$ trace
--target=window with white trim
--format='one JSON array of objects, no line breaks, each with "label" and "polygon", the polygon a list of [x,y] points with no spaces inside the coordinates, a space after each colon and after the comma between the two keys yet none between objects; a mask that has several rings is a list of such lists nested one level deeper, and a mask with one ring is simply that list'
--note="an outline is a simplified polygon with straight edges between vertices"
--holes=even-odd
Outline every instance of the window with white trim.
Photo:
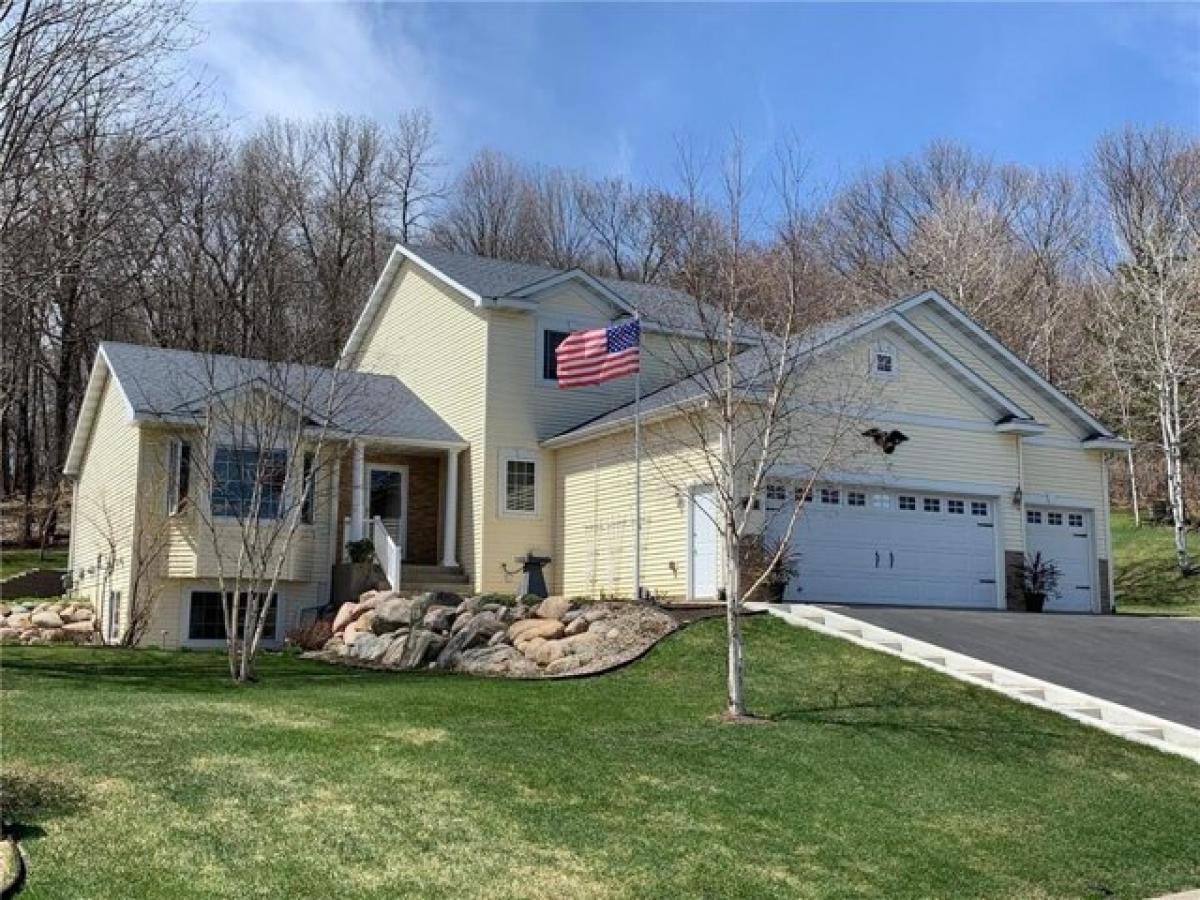
[{"label": "window with white trim", "polygon": [[539,509],[537,483],[537,461],[532,451],[510,450],[502,453],[500,475],[501,512],[506,515],[521,516],[537,516]]},{"label": "window with white trim", "polygon": [[917,507],[916,502],[916,497],[908,495],[900,495],[898,499],[898,505],[900,510],[909,511],[915,511]]},{"label": "window with white trim", "polygon": [[542,330],[542,361],[541,376],[543,380],[552,381],[557,380],[557,364],[556,351],[558,347],[569,335],[570,331],[546,328]]},{"label": "window with white trim", "polygon": [[258,520],[272,520],[280,517],[287,470],[287,451],[282,449],[264,449],[223,446],[216,447],[214,455],[210,508],[214,516]]},{"label": "window with white trim", "polygon": [[811,486],[795,487],[794,495],[795,501],[799,503],[810,503],[813,499]]},{"label": "window with white trim", "polygon": [[[226,636],[224,608],[220,591],[191,591],[189,606],[188,640],[199,641],[224,641]],[[277,638],[277,614],[278,602],[277,597],[269,606],[263,631],[263,638],[271,642]],[[237,631],[240,638],[245,634],[245,611],[249,595],[244,592],[239,595]],[[265,594],[256,594],[260,604],[257,608],[261,615],[261,604]],[[225,597],[233,598],[230,591]]]},{"label": "window with white trim", "polygon": [[820,503],[828,505],[840,505],[840,493],[839,489],[825,488],[820,489]]},{"label": "window with white trim", "polygon": [[168,515],[176,515],[185,511],[190,489],[191,444],[173,437],[168,444]]},{"label": "window with white trim", "polygon": [[931,513],[937,513],[941,511],[941,502],[940,498],[931,497],[923,498],[923,511]]},{"label": "window with white trim", "polygon": [[989,504],[985,501],[971,501],[971,515],[977,517],[987,517],[989,514]]},{"label": "window with white trim", "polygon": [[881,343],[873,346],[871,352],[871,366],[870,370],[875,377],[886,378],[894,377],[897,371],[897,360],[895,348],[891,344]]},{"label": "window with white trim", "polygon": [[1042,515],[1041,511],[1035,510],[1027,510],[1026,519],[1028,524],[1042,524]]},{"label": "window with white trim", "polygon": [[847,506],[854,507],[866,507],[866,496],[864,493],[856,491],[847,491]]},{"label": "window with white trim", "polygon": [[1084,527],[1084,515],[1079,513],[1072,513],[1068,515],[1069,528],[1080,528]]},{"label": "window with white trim", "polygon": [[954,515],[963,515],[965,512],[965,504],[963,500],[957,499],[947,499],[947,512]]},{"label": "window with white trim", "polygon": [[1063,523],[1063,515],[1058,512],[1048,512],[1046,515],[1046,521],[1048,525],[1057,526],[1061,526]]},{"label": "window with white trim", "polygon": [[872,498],[872,506],[876,509],[887,510],[891,508],[891,495],[887,494],[874,494]]},{"label": "window with white trim", "polygon": [[303,522],[309,524],[313,523],[316,485],[315,480],[315,458],[313,453],[304,453],[301,488],[304,492],[301,511],[301,518]]},{"label": "window with white trim", "polygon": [[780,510],[787,499],[787,492],[785,486],[778,484],[768,484],[765,489],[766,508],[769,510]]}]

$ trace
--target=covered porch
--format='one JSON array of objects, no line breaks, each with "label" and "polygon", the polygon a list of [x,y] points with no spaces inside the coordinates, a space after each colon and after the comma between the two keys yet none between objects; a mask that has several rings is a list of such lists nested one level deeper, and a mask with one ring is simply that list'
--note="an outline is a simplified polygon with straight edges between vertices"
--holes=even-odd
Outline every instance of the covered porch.
[{"label": "covered porch", "polygon": [[459,548],[459,472],[463,447],[397,440],[362,439],[354,441],[338,472],[337,536],[338,559],[349,562],[347,543],[364,539],[372,540],[378,561],[393,589],[401,589],[406,565],[424,571],[433,566],[452,574],[461,574]]}]

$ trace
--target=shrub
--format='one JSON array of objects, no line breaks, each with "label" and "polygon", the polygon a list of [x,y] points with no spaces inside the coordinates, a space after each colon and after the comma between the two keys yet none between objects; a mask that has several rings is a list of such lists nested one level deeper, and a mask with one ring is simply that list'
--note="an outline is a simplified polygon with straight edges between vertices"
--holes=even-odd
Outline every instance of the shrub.
[{"label": "shrub", "polygon": [[318,620],[309,624],[292,629],[286,633],[286,641],[289,646],[294,646],[306,651],[322,649],[327,641],[332,637],[332,623],[324,620]]}]

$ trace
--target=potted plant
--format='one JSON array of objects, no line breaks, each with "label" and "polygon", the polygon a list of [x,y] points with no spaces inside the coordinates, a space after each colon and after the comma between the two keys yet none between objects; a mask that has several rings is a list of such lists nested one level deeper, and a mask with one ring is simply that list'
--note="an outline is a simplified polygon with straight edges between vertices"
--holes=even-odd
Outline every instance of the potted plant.
[{"label": "potted plant", "polygon": [[357,564],[372,563],[375,558],[375,548],[372,540],[368,538],[346,542],[346,549],[351,563]]},{"label": "potted plant", "polygon": [[1061,576],[1061,570],[1055,561],[1043,558],[1041,553],[1037,552],[1031,557],[1026,554],[1022,568],[1022,590],[1026,612],[1042,612],[1047,600],[1058,596],[1058,586]]},{"label": "potted plant", "polygon": [[752,584],[767,573],[759,587],[749,599],[764,600],[771,603],[782,603],[789,583],[798,573],[787,546],[760,534],[747,537],[741,544],[741,576],[743,584]]}]

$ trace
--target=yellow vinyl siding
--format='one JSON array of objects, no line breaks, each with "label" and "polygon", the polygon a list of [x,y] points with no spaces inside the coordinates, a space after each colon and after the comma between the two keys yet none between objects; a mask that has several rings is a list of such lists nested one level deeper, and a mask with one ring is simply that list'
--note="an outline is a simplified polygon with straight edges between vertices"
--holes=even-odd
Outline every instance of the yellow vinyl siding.
[{"label": "yellow vinyl siding", "polygon": [[948,321],[942,313],[926,305],[905,314],[908,319],[944,348],[1039,421],[1049,426],[1048,434],[1061,437],[1078,438],[1085,436],[1076,422],[1014,371],[1010,365],[982,348],[975,338],[965,334]]},{"label": "yellow vinyl siding", "polygon": [[485,443],[485,411],[488,377],[488,321],[468,300],[406,261],[372,324],[351,366],[358,370],[396,376],[471,445],[459,455],[460,481],[459,561],[479,585],[478,560],[482,559],[484,499],[480,485],[486,484]]},{"label": "yellow vinyl siding", "polygon": [[[633,595],[632,574],[634,526],[634,461],[629,431],[560,449],[557,454],[558,514],[561,525],[556,553],[563,563],[558,587],[565,596],[609,597],[629,598]],[[645,587],[659,596],[682,600],[686,595],[688,582],[688,487],[708,481],[703,456],[688,428],[678,421],[648,427],[642,474],[642,580]]]},{"label": "yellow vinyl siding", "polygon": [[[116,383],[108,376],[103,390],[84,455],[78,483],[71,556],[75,570],[75,595],[92,600],[98,610],[108,591],[120,591],[122,599],[121,622],[127,617],[132,542],[138,507],[140,429],[131,422],[127,405]],[[110,577],[104,576],[111,555],[116,557]],[[80,569],[86,573],[79,579]],[[97,565],[100,555],[105,558]]]}]

